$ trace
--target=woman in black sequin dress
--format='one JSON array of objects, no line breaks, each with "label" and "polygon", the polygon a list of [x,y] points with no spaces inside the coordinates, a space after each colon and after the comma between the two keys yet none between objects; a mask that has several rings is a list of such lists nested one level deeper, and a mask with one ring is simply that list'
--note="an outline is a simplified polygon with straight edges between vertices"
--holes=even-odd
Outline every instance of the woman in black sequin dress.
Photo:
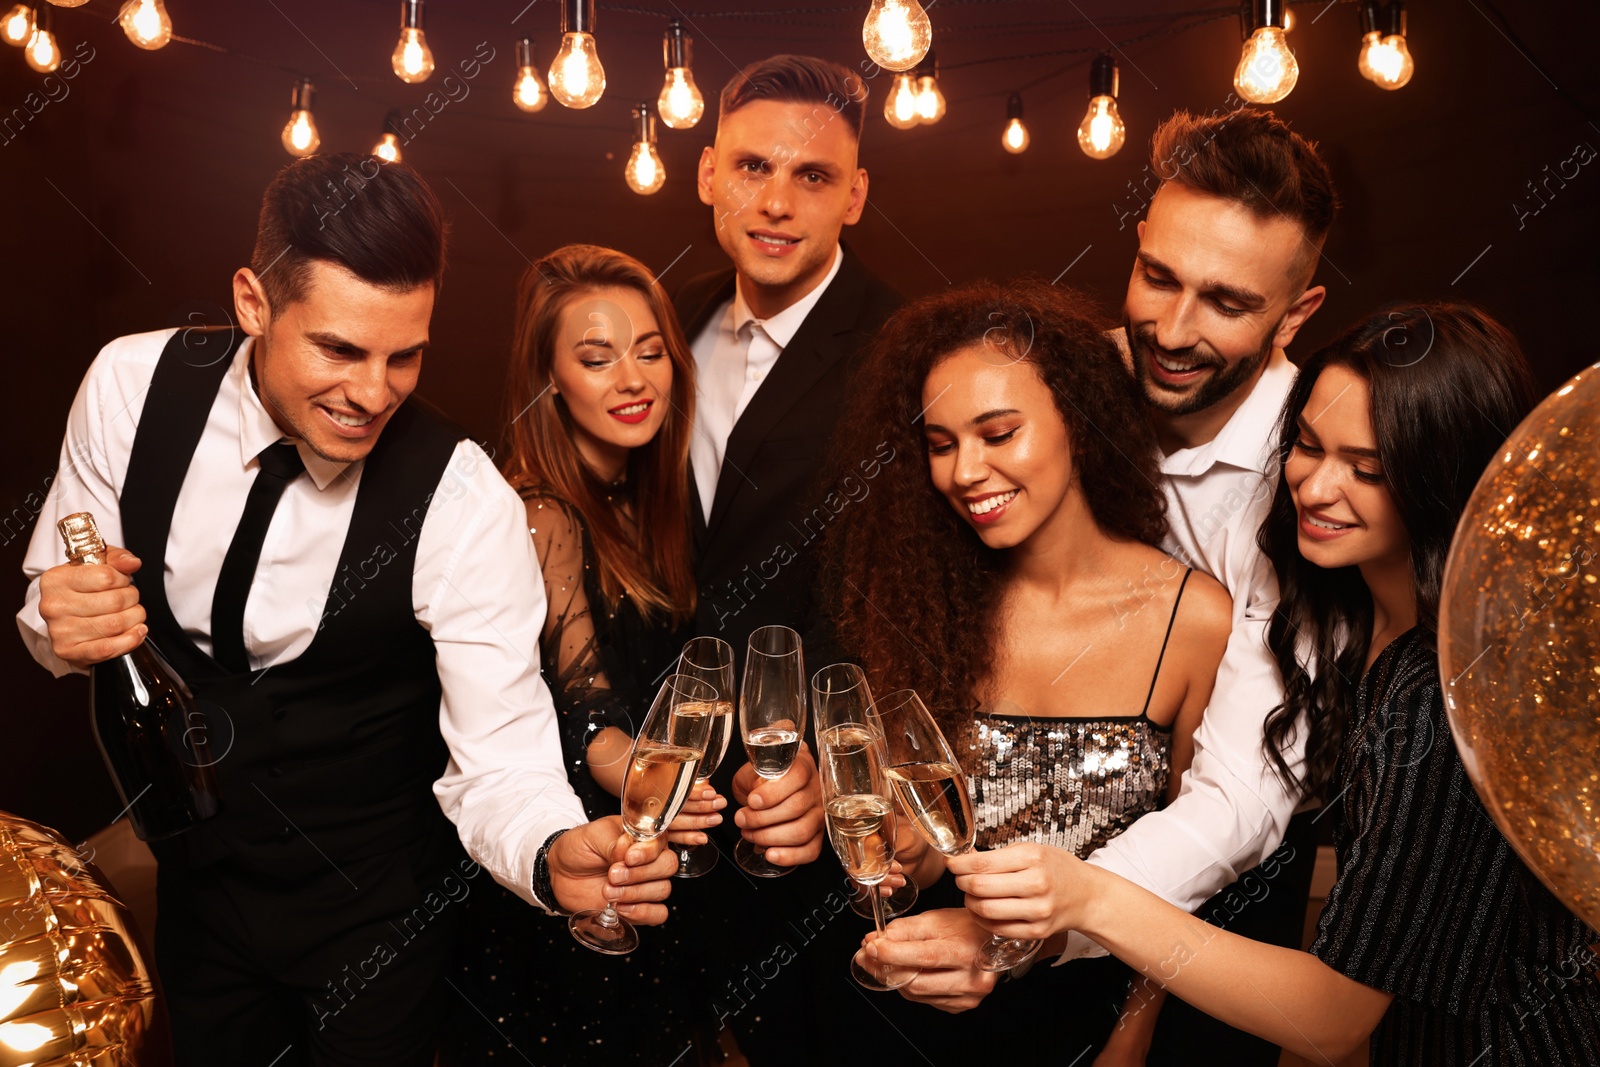
[{"label": "woman in black sequin dress", "polygon": [[[514,424],[506,472],[526,503],[530,533],[543,577],[547,614],[539,650],[542,674],[553,694],[569,779],[591,817],[616,813],[633,730],[686,638],[694,615],[686,467],[694,395],[692,359],[665,294],[644,266],[621,253],[591,246],[567,246],[533,264],[522,279],[507,400]],[[670,1064],[681,1058],[693,1040],[694,967],[684,959],[683,932],[673,920],[642,932],[640,949],[623,958],[598,955],[576,942],[563,919],[550,917],[499,886],[489,885],[468,899],[453,982],[460,996],[441,1056],[442,1064]],[[697,843],[704,835],[683,832],[679,821],[674,839]]]},{"label": "woman in black sequin dress", "polygon": [[[1046,905],[1048,921],[997,923],[1007,936],[1032,936],[1078,928],[1136,968],[1159,968],[1173,991],[1206,1012],[1318,1062],[1335,1062],[1367,1043],[1372,1065],[1476,1064],[1589,1067],[1600,1062],[1600,973],[1592,946],[1600,938],[1529,872],[1483,807],[1451,739],[1435,646],[1442,575],[1451,537],[1480,474],[1533,403],[1531,375],[1514,337],[1486,315],[1466,305],[1434,304],[1387,308],[1308,360],[1286,404],[1280,432],[1285,465],[1261,541],[1278,572],[1283,596],[1268,637],[1285,683],[1286,702],[1267,719],[1266,745],[1281,774],[1339,804],[1334,836],[1338,870],[1309,953],[1262,945],[1208,926],[1121,879],[1060,854],[1045,872],[1051,890],[1028,901],[1002,901],[1017,880],[990,874],[977,907],[995,918],[1018,915],[1017,904]],[[1308,728],[1304,769],[1296,776],[1284,760],[1289,737]]]},{"label": "woman in black sequin dress", "polygon": [[[1028,840],[1085,856],[1175,794],[1230,631],[1230,600],[1219,583],[1178,563],[1156,546],[1167,531],[1156,444],[1138,393],[1115,348],[1076,297],[1043,283],[980,284],[921,300],[898,313],[880,335],[845,423],[857,433],[838,450],[847,460],[887,437],[898,459],[883,466],[864,501],[837,519],[829,549],[833,617],[842,641],[880,691],[909,686],[922,694],[961,759],[972,796],[980,850]],[[1000,986],[979,1008],[953,1017],[880,997],[873,1004],[895,1015],[914,1044],[941,1064],[1034,1057],[1044,1048],[1087,1067],[1100,1047],[1106,1064],[1148,1042],[1159,1005],[1128,998],[1128,972],[1113,960],[1088,960],[1055,970],[1040,958],[1025,978]],[[902,850],[932,912],[899,922],[903,930],[934,924],[987,937],[942,875],[944,858],[928,849]]]}]

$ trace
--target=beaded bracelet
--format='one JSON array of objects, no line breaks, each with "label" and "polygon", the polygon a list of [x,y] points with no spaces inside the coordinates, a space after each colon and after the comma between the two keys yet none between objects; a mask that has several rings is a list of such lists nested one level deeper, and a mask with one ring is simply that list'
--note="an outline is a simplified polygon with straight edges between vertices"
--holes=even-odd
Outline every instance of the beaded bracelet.
[{"label": "beaded bracelet", "polygon": [[571,914],[562,909],[557,899],[549,869],[548,855],[555,841],[568,830],[562,829],[551,834],[537,850],[532,879],[532,891],[538,902],[547,910],[559,915]]}]

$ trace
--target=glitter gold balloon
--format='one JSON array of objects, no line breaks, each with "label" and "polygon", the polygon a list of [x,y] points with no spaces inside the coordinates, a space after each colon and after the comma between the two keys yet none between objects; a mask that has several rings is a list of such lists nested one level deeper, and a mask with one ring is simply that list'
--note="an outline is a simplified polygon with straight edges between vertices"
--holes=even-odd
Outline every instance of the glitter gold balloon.
[{"label": "glitter gold balloon", "polygon": [[1583,371],[1539,405],[1513,433],[1477,485],[1454,538],[1443,582],[1440,629],[1440,663],[1452,733],[1466,768],[1492,817],[1534,873],[1591,926],[1600,927],[1600,618],[1600,366]]},{"label": "glitter gold balloon", "polygon": [[100,872],[55,832],[0,810],[0,1067],[143,1067],[171,1061],[159,1000],[125,906],[111,894]]}]

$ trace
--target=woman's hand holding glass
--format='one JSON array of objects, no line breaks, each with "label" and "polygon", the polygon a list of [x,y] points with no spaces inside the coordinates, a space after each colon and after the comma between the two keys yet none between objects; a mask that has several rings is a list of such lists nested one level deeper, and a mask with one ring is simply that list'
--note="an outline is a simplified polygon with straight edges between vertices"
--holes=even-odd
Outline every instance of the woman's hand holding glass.
[{"label": "woman's hand holding glass", "polygon": [[966,908],[997,936],[1041,942],[1086,923],[1083,911],[1093,900],[1088,883],[1095,870],[1064,849],[1033,842],[1020,842],[985,852],[971,852],[947,857],[946,867],[955,877],[955,885],[966,895]]}]

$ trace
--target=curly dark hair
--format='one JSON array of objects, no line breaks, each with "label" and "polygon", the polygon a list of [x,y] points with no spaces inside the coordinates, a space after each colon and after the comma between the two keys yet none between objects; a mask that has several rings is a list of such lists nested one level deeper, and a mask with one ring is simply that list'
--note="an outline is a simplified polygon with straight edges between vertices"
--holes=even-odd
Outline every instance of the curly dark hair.
[{"label": "curly dark hair", "polygon": [[[1474,487],[1497,450],[1533,406],[1536,394],[1528,362],[1512,333],[1482,311],[1464,303],[1391,304],[1355,325],[1304,363],[1279,419],[1279,458],[1285,462],[1299,437],[1298,420],[1321,373],[1330,366],[1343,366],[1364,378],[1370,386],[1372,423],[1385,483],[1409,538],[1418,625],[1435,640],[1443,573],[1452,537]],[[1298,548],[1299,515],[1281,470],[1275,495],[1257,540],[1278,574],[1281,601],[1269,625],[1268,644],[1284,684],[1285,700],[1266,717],[1263,746],[1281,780],[1320,796],[1332,779],[1369,651],[1373,624],[1372,597],[1356,566],[1328,570],[1306,561]],[[1298,779],[1283,755],[1306,728],[1305,764]]]},{"label": "curly dark hair", "polygon": [[1134,380],[1086,299],[1040,281],[1028,280],[1003,285],[985,281],[963,285],[909,304],[887,321],[865,356],[831,452],[835,478],[865,456],[890,456],[874,479],[871,505],[847,509],[830,528],[823,549],[823,599],[842,653],[860,662],[877,690],[916,689],[947,733],[954,737],[978,702],[977,688],[993,660],[995,610],[1002,593],[1005,552],[988,548],[931,483],[921,422],[923,386],[931,370],[948,355],[984,342],[1034,369],[1048,386],[1067,428],[1074,474],[1099,529],[1111,538],[1157,544],[1167,529],[1154,432]]}]

